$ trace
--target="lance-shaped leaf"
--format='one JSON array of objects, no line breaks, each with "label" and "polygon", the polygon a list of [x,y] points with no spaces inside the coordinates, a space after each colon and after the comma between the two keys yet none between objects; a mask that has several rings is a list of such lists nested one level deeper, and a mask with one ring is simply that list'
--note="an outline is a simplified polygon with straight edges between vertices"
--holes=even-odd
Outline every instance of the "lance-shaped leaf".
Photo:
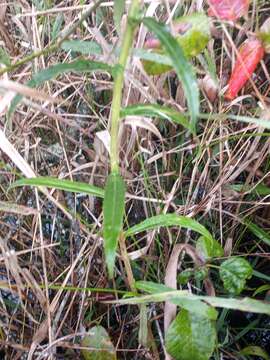
[{"label": "lance-shaped leaf", "polygon": [[[188,59],[199,54],[203,51],[207,44],[210,38],[210,22],[208,17],[203,13],[195,13],[195,14],[184,16],[173,21],[172,25],[174,33],[175,38],[183,51],[184,55]],[[145,60],[147,61],[143,61],[144,68],[149,75],[157,75],[172,69],[171,66],[150,61]],[[150,50],[153,54],[157,54],[161,55],[167,53],[160,40],[152,37],[146,40],[144,47]]]},{"label": "lance-shaped leaf", "polygon": [[25,178],[17,181],[13,183],[10,187],[10,189],[15,187],[27,185],[36,186],[41,186],[53,188],[70,192],[79,193],[83,193],[103,198],[104,196],[104,190],[100,188],[93,185],[90,185],[86,183],[55,178],[51,177],[38,177],[36,178]]},{"label": "lance-shaped leaf", "polygon": [[207,318],[198,315],[183,309],[178,314],[174,321],[171,324],[166,334],[165,341],[166,351],[176,360],[208,360],[214,351],[216,339],[216,334],[215,323]]},{"label": "lance-shaped leaf", "polygon": [[132,236],[136,234],[144,231],[156,229],[160,227],[168,227],[175,226],[182,227],[187,229],[192,230],[206,237],[206,238],[213,239],[211,233],[202,225],[195,220],[185,216],[181,216],[176,214],[164,214],[160,215],[154,216],[145,220],[138,224],[131,227],[125,231],[125,236]]},{"label": "lance-shaped leaf", "polygon": [[121,176],[117,174],[110,174],[107,180],[103,205],[103,216],[104,214],[103,232],[105,255],[109,276],[111,279],[113,276],[114,267],[118,242],[120,236],[122,231],[124,211],[125,199],[125,184]]},{"label": "lance-shaped leaf", "polygon": [[176,39],[168,32],[164,25],[157,22],[152,18],[144,18],[143,22],[146,27],[156,35],[167,55],[171,58],[173,66],[176,72],[179,79],[182,83],[183,88],[187,99],[189,110],[191,117],[191,125],[194,132],[196,128],[197,119],[199,112],[199,91],[198,86],[195,75],[193,69],[191,65],[187,60],[181,47],[178,43]]}]

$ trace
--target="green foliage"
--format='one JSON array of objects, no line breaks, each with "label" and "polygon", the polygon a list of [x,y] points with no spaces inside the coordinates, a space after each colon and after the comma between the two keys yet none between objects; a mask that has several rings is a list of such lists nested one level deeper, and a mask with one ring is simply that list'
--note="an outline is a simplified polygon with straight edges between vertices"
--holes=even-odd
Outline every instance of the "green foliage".
[{"label": "green foliage", "polygon": [[269,233],[268,233],[260,227],[255,224],[251,222],[247,222],[245,223],[248,229],[259,239],[267,245],[270,245],[270,237]]},{"label": "green foliage", "polygon": [[102,54],[102,49],[100,45],[97,42],[93,41],[73,40],[66,40],[61,44],[61,48],[66,51],[72,51],[77,52],[83,55],[97,55]]},{"label": "green foliage", "polygon": [[208,271],[207,267],[201,267],[199,268],[192,268],[186,269],[180,273],[177,279],[178,279],[179,284],[185,285],[191,278],[194,278],[196,280],[200,281],[204,280],[207,276],[208,275]]},{"label": "green foliage", "polygon": [[[223,308],[248,312],[267,314],[270,315],[270,303],[260,301],[249,298],[238,299],[234,298],[227,298],[214,296],[210,296],[196,295],[192,294],[188,291],[184,290],[176,290],[172,289],[168,290],[162,289],[163,285],[158,284],[146,282],[146,286],[143,281],[139,281],[141,282],[136,282],[136,288],[142,288],[145,286],[149,289],[151,287],[156,288],[160,285],[160,291],[152,293],[149,295],[127,298],[128,299],[117,300],[115,303],[123,304],[139,304],[155,302],[159,302],[168,301],[176,303],[177,301],[177,305],[181,306],[180,302],[184,299],[191,301],[196,301],[200,300],[214,307],[219,307]],[[114,303],[114,301],[110,302]]]},{"label": "green foliage", "polygon": [[[208,17],[203,13],[195,13],[176,19],[173,23],[173,27],[176,34],[175,38],[183,51],[186,58],[189,59],[199,54],[203,51],[207,44],[210,38],[210,22]],[[171,66],[159,63],[156,63],[154,59],[153,60],[143,61],[143,64],[146,72],[150,75],[159,75],[167,71],[171,70]],[[164,54],[164,50],[161,45],[158,48],[150,49],[151,54],[157,54],[161,55]]]},{"label": "green foliage", "polygon": [[125,7],[125,0],[116,0],[118,1],[114,1],[114,10],[113,8],[114,23],[117,31],[120,36],[121,32],[121,20],[124,13]]},{"label": "green foliage", "polygon": [[[39,86],[43,84],[47,81],[51,80],[62,74],[69,72],[78,72],[87,73],[95,71],[105,71],[110,73],[114,72],[111,66],[107,64],[100,62],[80,59],[69,63],[61,63],[54,65],[35,74],[31,80],[27,82],[27,86],[34,88]],[[8,115],[9,117],[13,113],[23,97],[22,95],[17,95],[11,103]]]},{"label": "green foliage", "polygon": [[82,347],[89,348],[89,350],[85,349],[82,350],[83,359],[88,360],[116,360],[116,352],[108,334],[105,329],[101,326],[95,326],[89,330],[82,340],[81,345]]},{"label": "green foliage", "polygon": [[165,120],[169,120],[181,125],[188,130],[193,131],[190,124],[185,116],[179,112],[173,109],[171,109],[165,106],[161,106],[157,104],[135,104],[137,105],[132,105],[122,109],[121,114],[122,117],[131,116],[135,116],[156,117]]},{"label": "green foliage", "polygon": [[135,235],[136,234],[145,231],[156,229],[160,227],[168,227],[175,226],[182,227],[187,229],[192,230],[206,237],[206,238],[213,239],[209,231],[202,225],[195,220],[188,217],[182,216],[175,214],[165,214],[161,215],[154,216],[145,220],[138,224],[131,227],[124,232],[126,237]]},{"label": "green foliage", "polygon": [[216,334],[215,325],[213,321],[206,318],[182,309],[172,323],[167,331],[165,338],[165,344],[167,352],[176,360],[208,360],[214,351],[216,340]]},{"label": "green foliage", "polygon": [[15,187],[27,185],[36,186],[44,186],[76,193],[83,193],[95,196],[102,198],[104,197],[104,190],[100,188],[86,183],[67,180],[60,179],[49,177],[38,177],[36,178],[28,178],[30,179],[25,178],[17,181],[13,183],[10,187],[10,189]]},{"label": "green foliage", "polygon": [[[206,317],[212,320],[216,320],[217,316],[217,311],[212,307],[205,303],[199,299],[195,299],[194,301],[190,301],[190,299],[185,297],[176,297],[169,300],[174,304],[183,308],[195,314]],[[167,287],[162,284],[157,284],[152,282],[144,281],[138,281],[135,285],[137,289],[153,294],[161,293],[171,291],[175,291],[172,289]]]},{"label": "green foliage", "polygon": [[270,357],[265,350],[258,346],[247,346],[239,352],[240,355],[249,356],[254,356],[259,357],[262,359],[269,360],[270,358]]},{"label": "green foliage", "polygon": [[196,249],[201,256],[206,260],[216,257],[220,257],[223,256],[224,252],[221,246],[216,240],[211,237],[208,237],[200,236],[196,243]]},{"label": "green foliage", "polygon": [[194,72],[192,67],[187,60],[184,54],[182,49],[179,45],[177,41],[166,29],[163,25],[157,22],[151,18],[144,18],[143,21],[144,25],[151,31],[155,33],[165,51],[170,57],[174,68],[179,79],[182,83],[183,88],[187,99],[189,110],[191,118],[191,126],[194,133],[196,130],[197,116],[198,118],[200,104],[199,103],[199,91],[198,86]]},{"label": "green foliage", "polygon": [[0,47],[0,64],[2,64],[8,66],[11,64],[11,61],[9,56],[5,49],[2,47]]},{"label": "green foliage", "polygon": [[51,41],[54,41],[57,37],[62,27],[64,21],[64,17],[62,13],[59,13],[56,17],[55,21],[54,21],[51,33]]},{"label": "green foliage", "polygon": [[114,267],[118,242],[120,236],[122,231],[124,211],[125,201],[125,184],[121,176],[117,174],[110,174],[107,180],[103,205],[103,213],[104,217],[103,228],[104,246],[106,262],[108,270],[109,276],[111,279],[113,276]]},{"label": "green foliage", "polygon": [[237,295],[241,293],[245,286],[247,279],[251,278],[253,270],[249,262],[242,258],[238,257],[232,257],[222,263],[220,267],[220,276],[224,284],[226,291],[233,295]]}]

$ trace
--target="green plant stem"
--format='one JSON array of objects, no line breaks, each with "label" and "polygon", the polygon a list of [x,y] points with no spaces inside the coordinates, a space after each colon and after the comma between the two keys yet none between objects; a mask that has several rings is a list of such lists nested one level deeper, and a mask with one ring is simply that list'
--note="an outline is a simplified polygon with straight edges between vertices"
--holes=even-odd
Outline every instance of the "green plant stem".
[{"label": "green plant stem", "polygon": [[113,93],[112,105],[111,116],[111,127],[110,131],[111,137],[110,153],[111,161],[111,173],[119,173],[119,147],[118,140],[119,128],[120,112],[121,108],[122,92],[124,84],[124,73],[127,61],[132,45],[134,32],[137,25],[132,21],[132,18],[135,18],[139,8],[140,0],[133,0],[130,6],[126,29],[124,33],[122,46],[120,54],[118,63],[116,67],[116,72],[114,80]]},{"label": "green plant stem", "polygon": [[0,75],[4,75],[3,74],[14,70],[20,66],[25,64],[31,61],[36,58],[50,54],[59,49],[61,45],[76,29],[79,26],[89,17],[89,15],[97,9],[101,3],[105,1],[106,0],[98,0],[91,8],[84,12],[79,20],[69,27],[61,32],[58,37],[58,39],[53,42],[53,43],[42,50],[36,51],[13,64],[9,65],[2,69],[0,69]]}]

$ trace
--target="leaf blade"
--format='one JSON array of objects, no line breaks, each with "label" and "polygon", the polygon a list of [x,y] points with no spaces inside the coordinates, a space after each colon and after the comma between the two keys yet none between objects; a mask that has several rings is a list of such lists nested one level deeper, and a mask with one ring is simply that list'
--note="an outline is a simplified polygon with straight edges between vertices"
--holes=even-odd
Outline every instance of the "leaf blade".
[{"label": "leaf blade", "polygon": [[105,191],[103,206],[104,221],[103,226],[104,248],[107,267],[110,279],[113,275],[117,247],[119,238],[122,231],[125,200],[125,185],[121,175],[112,173],[109,176],[106,184]]},{"label": "leaf blade", "polygon": [[174,321],[171,324],[166,334],[165,343],[166,349],[169,354],[172,355],[175,360],[208,360],[214,351],[216,339],[216,331],[214,322],[204,317],[193,314],[187,310],[181,309]]},{"label": "leaf blade", "polygon": [[20,186],[30,185],[33,186],[44,186],[76,193],[83,193],[96,196],[102,198],[104,197],[104,190],[100,188],[93,185],[90,185],[86,183],[67,180],[50,177],[39,177],[35,178],[27,178],[19,180],[13,183],[10,187],[10,189]]},{"label": "leaf blade", "polygon": [[184,53],[177,41],[170,33],[166,31],[165,27],[157,22],[151,18],[144,18],[143,21],[144,25],[151,31],[153,31],[170,57],[172,61],[175,70],[178,76],[182,83],[187,100],[190,114],[191,114],[191,124],[194,132],[195,131],[200,104],[199,103],[199,91],[197,82],[192,67],[185,58]]}]

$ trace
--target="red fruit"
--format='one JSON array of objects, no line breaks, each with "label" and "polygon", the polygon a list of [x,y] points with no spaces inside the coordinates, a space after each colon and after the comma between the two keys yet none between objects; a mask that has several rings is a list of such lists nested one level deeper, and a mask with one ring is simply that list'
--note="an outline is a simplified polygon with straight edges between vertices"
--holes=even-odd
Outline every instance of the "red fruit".
[{"label": "red fruit", "polygon": [[208,15],[217,17],[223,20],[235,21],[239,18],[246,14],[248,10],[250,0],[208,0],[209,5],[210,7],[208,11]]},{"label": "red fruit", "polygon": [[262,59],[264,55],[265,51],[263,46],[261,42],[257,39],[252,39],[244,42],[238,50],[239,54],[231,75],[228,86],[228,89],[224,97],[229,100],[233,100],[237,96],[238,92],[242,89],[245,84],[250,78],[255,70],[257,66]]}]

